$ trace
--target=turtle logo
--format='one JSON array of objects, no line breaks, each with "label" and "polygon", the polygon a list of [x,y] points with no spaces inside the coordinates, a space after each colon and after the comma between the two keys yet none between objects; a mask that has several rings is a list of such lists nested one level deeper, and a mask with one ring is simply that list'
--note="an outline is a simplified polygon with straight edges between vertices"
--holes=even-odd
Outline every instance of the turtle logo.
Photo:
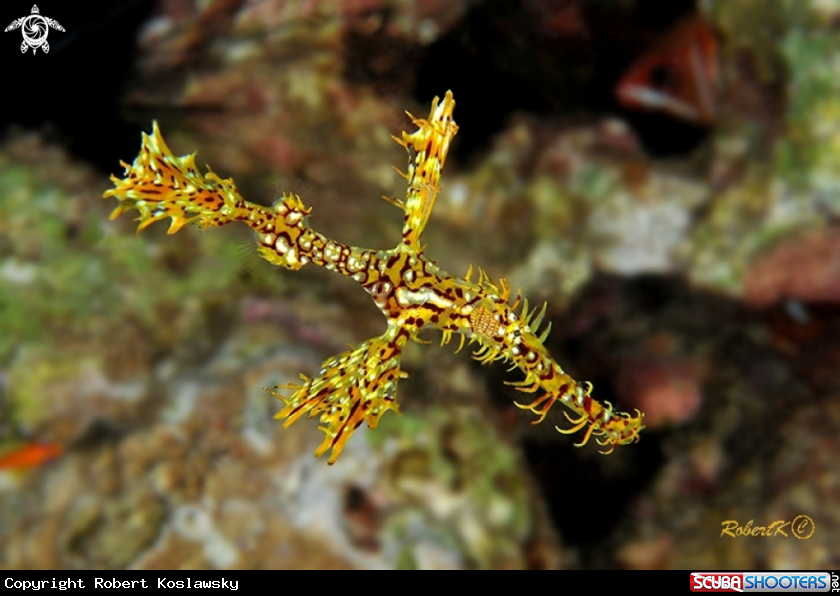
[{"label": "turtle logo", "polygon": [[23,41],[21,47],[21,52],[25,53],[30,46],[33,50],[33,56],[39,47],[43,49],[44,53],[49,53],[49,46],[47,39],[49,28],[64,32],[65,30],[58,22],[54,20],[41,15],[37,5],[33,5],[30,15],[15,20],[4,30],[6,32],[20,28],[22,29]]}]

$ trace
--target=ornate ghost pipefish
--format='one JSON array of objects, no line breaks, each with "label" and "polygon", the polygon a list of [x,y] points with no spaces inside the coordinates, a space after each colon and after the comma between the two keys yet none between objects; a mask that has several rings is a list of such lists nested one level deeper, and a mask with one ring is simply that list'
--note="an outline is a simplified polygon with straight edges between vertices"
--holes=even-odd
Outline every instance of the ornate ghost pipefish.
[{"label": "ornate ghost pipefish", "polygon": [[[384,412],[398,409],[396,396],[398,380],[408,375],[399,368],[402,351],[410,339],[424,343],[417,334],[428,326],[442,330],[441,346],[449,342],[455,333],[460,334],[459,352],[467,339],[479,345],[473,356],[483,364],[502,359],[525,374],[523,381],[507,383],[524,392],[544,392],[529,405],[515,404],[540,416],[534,423],[540,423],[557,400],[575,414],[564,413],[573,427],[556,430],[567,435],[586,428],[581,447],[592,437],[610,454],[616,446],[637,442],[645,415],[637,410],[635,415],[614,411],[609,402],[603,405],[590,396],[592,384],[575,382],[551,357],[544,346],[551,325],[539,332],[546,308],[530,310],[520,291],[510,305],[510,287],[504,277],[495,282],[479,268],[477,282],[471,281],[473,266],[462,279],[446,272],[424,254],[420,240],[439,191],[440,176],[451,143],[458,129],[452,118],[455,101],[448,91],[442,103],[435,97],[428,120],[411,117],[418,130],[393,139],[408,151],[407,190],[405,200],[384,198],[405,212],[401,243],[389,250],[361,249],[328,238],[308,226],[310,210],[297,195],[284,194],[269,208],[243,200],[231,179],[222,179],[211,171],[201,175],[195,165],[194,154],[176,158],[167,147],[155,122],[152,135],[143,134],[142,149],[132,165],[125,164],[125,178],[111,177],[116,187],[104,193],[105,198],[115,197],[119,202],[110,219],[135,208],[139,213],[139,231],[159,220],[170,218],[169,235],[194,222],[203,229],[240,221],[256,233],[258,255],[270,263],[294,270],[310,263],[350,277],[362,286],[388,320],[385,332],[325,361],[313,379],[301,374],[302,385],[282,385],[266,390],[286,404],[276,417],[287,427],[304,415],[320,417],[320,429],[327,435],[316,451],[316,457],[331,449],[330,464],[335,462],[353,431],[366,421],[374,429]],[[293,391],[288,397],[278,392],[279,388]]]}]

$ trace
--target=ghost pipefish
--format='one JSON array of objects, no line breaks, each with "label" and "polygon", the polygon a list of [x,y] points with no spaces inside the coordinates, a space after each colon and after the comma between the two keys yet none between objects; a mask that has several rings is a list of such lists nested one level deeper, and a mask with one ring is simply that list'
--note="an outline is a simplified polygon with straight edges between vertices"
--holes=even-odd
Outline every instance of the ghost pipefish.
[{"label": "ghost pipefish", "polygon": [[452,141],[458,129],[452,117],[455,102],[450,91],[441,102],[435,97],[428,119],[410,117],[417,130],[392,138],[408,152],[407,172],[398,172],[409,181],[405,199],[384,198],[405,212],[401,243],[391,250],[379,250],[350,246],[321,235],[307,223],[312,210],[295,194],[283,194],[270,208],[248,202],[241,197],[232,179],[223,179],[211,171],[201,175],[195,164],[195,154],[177,157],[168,150],[156,122],[151,135],[143,134],[141,151],[131,166],[123,162],[124,178],[110,177],[116,186],[103,194],[120,201],[110,219],[135,208],[139,213],[139,231],[159,220],[170,219],[169,235],[194,222],[204,229],[239,221],[252,228],[258,240],[257,255],[271,263],[294,271],[310,263],[352,278],[369,294],[388,321],[385,332],[325,361],[313,379],[301,374],[302,384],[281,385],[265,390],[282,401],[285,407],[275,416],[287,427],[303,416],[318,417],[325,437],[316,451],[316,457],[331,449],[329,464],[335,463],[350,436],[364,421],[373,429],[387,410],[398,411],[397,383],[408,375],[400,369],[401,352],[410,340],[426,343],[417,336],[423,327],[442,330],[441,346],[460,333],[459,352],[467,339],[479,345],[472,356],[483,364],[502,359],[525,373],[522,381],[508,383],[523,392],[543,392],[531,404],[515,404],[539,416],[533,423],[542,422],[555,402],[560,402],[574,414],[563,411],[572,427],[557,430],[565,435],[586,429],[580,447],[594,437],[608,455],[617,446],[638,441],[645,415],[637,410],[635,415],[616,411],[609,403],[601,404],[590,396],[592,384],[576,382],[553,360],[544,346],[551,325],[540,331],[546,308],[530,310],[520,291],[510,305],[511,289],[505,277],[494,282],[481,268],[472,282],[473,266],[462,279],[445,272],[424,254],[420,240],[439,191],[440,175]]}]

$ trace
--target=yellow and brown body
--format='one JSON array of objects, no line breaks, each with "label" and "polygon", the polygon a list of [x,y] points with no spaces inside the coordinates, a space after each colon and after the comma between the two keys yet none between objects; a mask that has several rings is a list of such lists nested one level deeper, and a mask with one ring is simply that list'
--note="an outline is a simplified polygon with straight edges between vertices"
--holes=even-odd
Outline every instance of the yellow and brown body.
[{"label": "yellow and brown body", "polygon": [[[567,416],[574,426],[563,434],[587,428],[582,445],[593,435],[609,454],[616,446],[636,441],[643,426],[643,415],[614,412],[609,404],[602,406],[590,396],[591,385],[577,383],[554,362],[543,345],[548,331],[538,332],[545,310],[529,312],[527,301],[519,297],[510,305],[510,287],[502,277],[496,284],[480,269],[477,283],[471,281],[472,267],[464,279],[446,273],[423,254],[420,239],[438,193],[442,168],[457,127],[452,119],[454,100],[449,92],[441,104],[436,97],[428,120],[412,119],[419,129],[396,140],[409,154],[407,199],[389,201],[405,211],[402,241],[392,250],[378,250],[349,246],[325,237],[308,226],[309,209],[297,195],[284,195],[270,208],[244,201],[231,180],[224,180],[211,172],[202,176],[195,167],[193,155],[176,157],[169,151],[156,124],[151,135],[143,135],[142,150],[122,179],[112,177],[115,187],[104,194],[120,201],[111,219],[132,208],[139,211],[140,230],[159,220],[171,218],[169,233],[175,233],[187,223],[196,223],[205,228],[240,221],[256,233],[259,256],[273,264],[295,270],[310,263],[355,279],[369,294],[387,319],[386,332],[326,361],[315,378],[302,377],[303,384],[277,387],[268,391],[286,404],[277,417],[287,426],[303,416],[318,417],[326,436],[315,455],[332,450],[329,463],[335,462],[353,431],[366,421],[372,429],[387,410],[398,410],[396,395],[398,380],[407,376],[400,368],[402,349],[425,327],[443,331],[442,344],[448,343],[456,332],[461,335],[459,351],[467,340],[480,344],[473,357],[485,363],[503,358],[525,373],[525,380],[515,384],[522,392],[544,391],[532,404],[519,407],[533,411],[543,420],[550,407],[559,400],[578,417]],[[292,389],[290,396],[279,394],[276,389]]]}]

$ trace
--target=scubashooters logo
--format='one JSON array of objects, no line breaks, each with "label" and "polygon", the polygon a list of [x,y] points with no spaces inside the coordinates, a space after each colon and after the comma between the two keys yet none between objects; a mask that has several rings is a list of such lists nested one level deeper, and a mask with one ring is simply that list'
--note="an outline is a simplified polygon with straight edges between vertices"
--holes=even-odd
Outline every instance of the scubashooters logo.
[{"label": "scubashooters logo", "polygon": [[169,580],[166,578],[157,578],[157,588],[162,589],[204,588],[206,588],[238,590],[238,580],[232,581],[224,579],[220,580],[192,580],[190,577],[185,580]]}]

